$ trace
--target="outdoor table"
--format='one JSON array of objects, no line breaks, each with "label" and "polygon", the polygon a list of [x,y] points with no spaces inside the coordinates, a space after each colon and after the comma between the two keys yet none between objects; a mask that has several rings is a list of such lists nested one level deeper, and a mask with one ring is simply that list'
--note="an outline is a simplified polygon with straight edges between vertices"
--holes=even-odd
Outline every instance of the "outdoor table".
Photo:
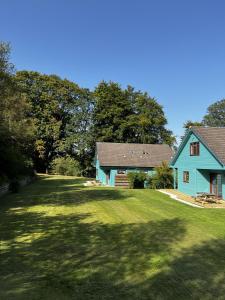
[{"label": "outdoor table", "polygon": [[203,192],[198,192],[197,195],[198,195],[197,198],[199,198],[201,200],[202,204],[206,203],[215,202],[217,202],[215,203],[219,202],[219,200],[217,196],[215,194]]}]

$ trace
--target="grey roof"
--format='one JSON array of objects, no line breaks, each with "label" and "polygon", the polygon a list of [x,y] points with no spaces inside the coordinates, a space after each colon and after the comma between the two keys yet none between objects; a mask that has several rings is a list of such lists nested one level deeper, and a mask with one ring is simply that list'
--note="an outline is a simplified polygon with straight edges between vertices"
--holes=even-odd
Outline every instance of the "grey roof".
[{"label": "grey roof", "polygon": [[225,166],[225,127],[203,127],[199,126],[201,127],[192,127],[191,130],[198,136],[199,136],[202,141],[214,154]]},{"label": "grey roof", "polygon": [[168,162],[172,159],[173,152],[169,145],[163,144],[145,144],[123,143],[115,143],[101,142],[97,142],[97,155],[101,166],[107,166],[130,167],[155,167],[160,165],[164,161]]}]

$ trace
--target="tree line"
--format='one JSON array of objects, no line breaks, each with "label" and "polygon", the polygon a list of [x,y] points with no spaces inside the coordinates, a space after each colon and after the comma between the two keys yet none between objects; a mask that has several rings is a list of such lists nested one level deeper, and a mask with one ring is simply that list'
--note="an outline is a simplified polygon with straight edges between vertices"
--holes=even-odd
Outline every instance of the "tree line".
[{"label": "tree line", "polygon": [[166,129],[167,120],[161,105],[146,92],[138,91],[131,86],[123,88],[117,82],[100,82],[93,91],[81,87],[77,84],[67,79],[63,79],[56,75],[48,75],[32,71],[16,71],[10,60],[10,47],[8,43],[0,42],[0,179],[6,178],[11,179],[18,176],[31,173],[35,170],[39,172],[48,172],[52,170],[60,173],[89,176],[93,175],[94,169],[93,163],[96,141],[111,142],[154,143],[166,143],[172,146],[176,142],[171,130]]},{"label": "tree line", "polygon": [[56,75],[48,75],[32,71],[15,71],[14,67],[10,62],[10,45],[1,41],[0,46],[0,144],[0,178],[7,176],[10,179],[14,177],[28,173],[35,169],[39,172],[48,172],[53,169],[70,173],[74,170],[76,174],[85,175],[93,175],[94,168],[93,163],[96,141],[116,142],[151,143],[166,143],[170,145],[174,144],[175,138],[170,130],[166,128],[167,121],[162,106],[153,98],[141,91],[136,91],[131,85],[123,89],[118,83],[101,81],[93,91],[86,88],[82,88],[77,84],[67,79],[63,79]]}]

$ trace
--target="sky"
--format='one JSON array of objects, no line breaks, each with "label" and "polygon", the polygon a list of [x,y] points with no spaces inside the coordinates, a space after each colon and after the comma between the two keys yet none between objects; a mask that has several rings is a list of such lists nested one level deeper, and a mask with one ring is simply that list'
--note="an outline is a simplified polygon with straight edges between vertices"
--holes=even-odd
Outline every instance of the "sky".
[{"label": "sky", "polygon": [[183,133],[183,123],[188,120],[201,121],[207,110],[208,106],[214,102],[225,98],[225,0],[219,0],[92,0],[0,0],[0,40],[10,42],[12,47],[11,60],[15,65],[17,70],[33,70],[48,74],[55,74],[73,81],[84,87],[92,89],[102,80],[119,82],[123,88],[130,84],[138,90],[146,91],[163,106],[168,122],[167,126],[179,138]]}]

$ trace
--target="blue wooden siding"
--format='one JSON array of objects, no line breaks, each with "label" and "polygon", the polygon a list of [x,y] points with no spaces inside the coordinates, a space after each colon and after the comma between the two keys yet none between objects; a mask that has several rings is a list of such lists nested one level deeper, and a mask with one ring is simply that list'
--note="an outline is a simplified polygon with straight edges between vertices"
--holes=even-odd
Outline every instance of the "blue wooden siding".
[{"label": "blue wooden siding", "polygon": [[[197,169],[223,169],[223,167],[218,161],[193,133],[192,133],[188,139],[178,158],[173,166],[173,167],[186,166]],[[192,143],[193,142],[199,142],[200,144],[200,155],[198,156],[190,156],[190,143]]]},{"label": "blue wooden siding", "polygon": [[204,192],[209,193],[210,191],[210,171],[206,170],[197,170],[196,173],[196,193],[199,192]]},{"label": "blue wooden siding", "polygon": [[106,174],[104,169],[100,167],[99,162],[99,161],[100,160],[96,159],[96,180],[100,181],[103,185],[106,185]]},{"label": "blue wooden siding", "polygon": [[[190,195],[195,196],[197,192],[210,192],[210,173],[221,173],[222,177],[222,184],[223,198],[225,198],[225,168],[198,138],[194,133],[191,133],[179,155],[172,167],[177,169],[178,181],[178,190],[182,192]],[[190,143],[199,141],[200,147],[200,152],[199,156],[190,156]],[[189,182],[187,183],[183,182],[183,172],[188,170],[189,174]]]}]

